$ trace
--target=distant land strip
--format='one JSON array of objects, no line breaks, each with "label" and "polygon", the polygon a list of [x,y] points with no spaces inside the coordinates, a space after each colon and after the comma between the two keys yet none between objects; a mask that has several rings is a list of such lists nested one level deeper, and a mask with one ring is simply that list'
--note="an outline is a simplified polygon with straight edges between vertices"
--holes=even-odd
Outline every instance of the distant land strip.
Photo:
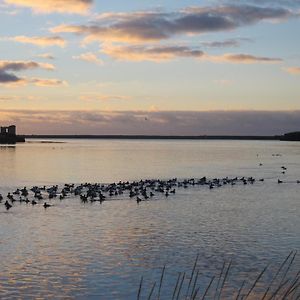
[{"label": "distant land strip", "polygon": [[150,139],[183,140],[281,140],[282,136],[246,136],[238,135],[240,136],[232,135],[201,135],[197,136],[185,135],[25,135],[25,138],[38,139]]},{"label": "distant land strip", "polygon": [[265,136],[249,135],[189,135],[24,135],[23,137],[27,138],[36,139],[143,139],[145,140],[150,139],[173,140],[271,140],[296,141],[300,141],[300,131],[295,132],[291,132],[283,135]]}]

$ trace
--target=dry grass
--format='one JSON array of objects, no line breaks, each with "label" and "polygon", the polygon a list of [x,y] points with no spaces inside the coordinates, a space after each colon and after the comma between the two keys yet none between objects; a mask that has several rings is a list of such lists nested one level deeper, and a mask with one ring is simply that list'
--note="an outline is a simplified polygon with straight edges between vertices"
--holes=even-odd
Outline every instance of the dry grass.
[{"label": "dry grass", "polygon": [[[217,275],[212,276],[206,285],[201,280],[201,272],[197,265],[199,256],[198,254],[190,272],[179,272],[176,281],[173,285],[163,283],[166,276],[166,266],[163,266],[159,282],[152,282],[150,292],[146,286],[143,290],[143,276],[141,279],[137,296],[138,300],[146,299],[150,300],[155,299],[189,300],[204,299],[218,300],[222,299],[249,300],[277,300],[281,299],[292,300],[300,299],[300,273],[299,266],[296,267],[295,260],[298,251],[291,251],[280,266],[275,266],[268,265],[258,272],[254,279],[245,278],[240,286],[233,285],[234,277],[239,275],[231,273],[233,261],[224,262]],[[173,295],[167,298],[162,296],[166,294]],[[266,276],[267,271],[272,276]],[[167,290],[167,293],[163,292]]]}]

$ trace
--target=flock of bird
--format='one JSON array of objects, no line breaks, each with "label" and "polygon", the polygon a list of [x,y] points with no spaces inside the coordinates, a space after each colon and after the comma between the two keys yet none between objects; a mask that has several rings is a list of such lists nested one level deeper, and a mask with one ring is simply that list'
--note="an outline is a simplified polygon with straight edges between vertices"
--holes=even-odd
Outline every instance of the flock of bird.
[{"label": "flock of bird", "polygon": [[[61,188],[57,185],[47,187],[45,186],[41,187],[35,186],[29,189],[26,187],[8,193],[5,199],[0,193],[0,202],[5,201],[4,205],[7,210],[11,209],[15,202],[24,203],[34,205],[43,203],[43,207],[46,208],[50,207],[49,200],[57,198],[56,199],[62,200],[68,197],[79,197],[82,203],[93,202],[97,201],[101,203],[110,198],[124,194],[138,203],[152,199],[156,194],[167,198],[175,194],[178,188],[183,188],[185,189],[192,186],[206,186],[210,189],[218,188],[225,185],[248,184],[252,184],[256,181],[253,177],[217,178],[210,180],[204,177],[198,179],[194,178],[179,180],[176,178],[165,180],[156,179],[127,182],[121,182],[108,184],[92,183],[86,183],[78,185],[72,184],[66,184]],[[263,179],[259,179],[259,181],[263,181]]]},{"label": "flock of bird", "polygon": [[[140,202],[149,200],[158,194],[165,197],[169,197],[175,194],[178,188],[186,188],[199,185],[206,186],[210,189],[218,188],[225,185],[248,184],[252,184],[257,180],[253,177],[218,178],[210,179],[204,177],[200,178],[192,178],[180,180],[176,178],[166,180],[156,179],[135,181],[129,182],[130,181],[107,184],[93,183],[86,183],[78,185],[72,184],[65,184],[61,189],[57,184],[49,187],[44,186],[42,187],[34,186],[28,190],[26,187],[8,193],[5,199],[0,193],[0,203],[5,200],[4,204],[6,210],[12,209],[14,202],[24,203],[34,205],[43,203],[45,209],[53,205],[48,203],[50,199],[58,198],[62,200],[68,197],[79,197],[82,203],[93,202],[97,201],[101,203],[106,200],[115,196],[126,194],[130,198],[135,199],[138,205]],[[285,174],[287,167],[281,166],[281,173]],[[278,179],[278,185],[284,182]],[[257,181],[264,182],[263,177]],[[298,179],[296,183],[300,183]]]}]

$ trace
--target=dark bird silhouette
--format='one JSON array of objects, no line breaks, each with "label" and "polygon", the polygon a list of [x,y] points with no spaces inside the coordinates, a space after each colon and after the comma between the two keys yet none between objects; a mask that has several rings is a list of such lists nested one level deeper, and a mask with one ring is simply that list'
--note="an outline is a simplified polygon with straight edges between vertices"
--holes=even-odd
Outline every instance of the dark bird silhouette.
[{"label": "dark bird silhouette", "polygon": [[6,208],[6,210],[9,210],[12,206],[7,200],[4,204]]},{"label": "dark bird silhouette", "polygon": [[51,205],[45,202],[43,206],[45,209],[49,207],[51,207]]}]

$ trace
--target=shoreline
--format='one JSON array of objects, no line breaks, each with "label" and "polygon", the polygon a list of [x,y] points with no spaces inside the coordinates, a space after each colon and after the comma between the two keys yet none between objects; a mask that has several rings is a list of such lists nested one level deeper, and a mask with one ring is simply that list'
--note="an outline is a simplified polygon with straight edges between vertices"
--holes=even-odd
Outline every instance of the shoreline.
[{"label": "shoreline", "polygon": [[39,139],[43,138],[50,139],[132,139],[149,140],[153,139],[164,140],[259,140],[282,141],[300,141],[300,132],[290,132],[282,135],[227,135],[113,135],[115,134],[107,135],[65,135],[67,134],[61,135],[23,135],[24,138]]},{"label": "shoreline", "polygon": [[66,134],[58,135],[49,134],[33,135],[26,135],[6,136],[0,137],[0,144],[13,144],[17,143],[24,142],[28,139],[105,139],[128,140],[232,140],[267,141],[300,141],[300,136],[299,132],[295,132],[282,135],[275,135],[271,136],[259,135],[75,135]]},{"label": "shoreline", "polygon": [[12,136],[1,136],[0,134],[0,144],[10,144],[23,143],[27,140],[25,140],[25,136],[21,135],[20,137],[20,135]]},{"label": "shoreline", "polygon": [[194,136],[172,135],[24,135],[25,138],[34,139],[138,139],[145,140],[150,139],[173,140],[277,140],[281,140],[282,136],[250,136],[218,135],[206,135]]}]

